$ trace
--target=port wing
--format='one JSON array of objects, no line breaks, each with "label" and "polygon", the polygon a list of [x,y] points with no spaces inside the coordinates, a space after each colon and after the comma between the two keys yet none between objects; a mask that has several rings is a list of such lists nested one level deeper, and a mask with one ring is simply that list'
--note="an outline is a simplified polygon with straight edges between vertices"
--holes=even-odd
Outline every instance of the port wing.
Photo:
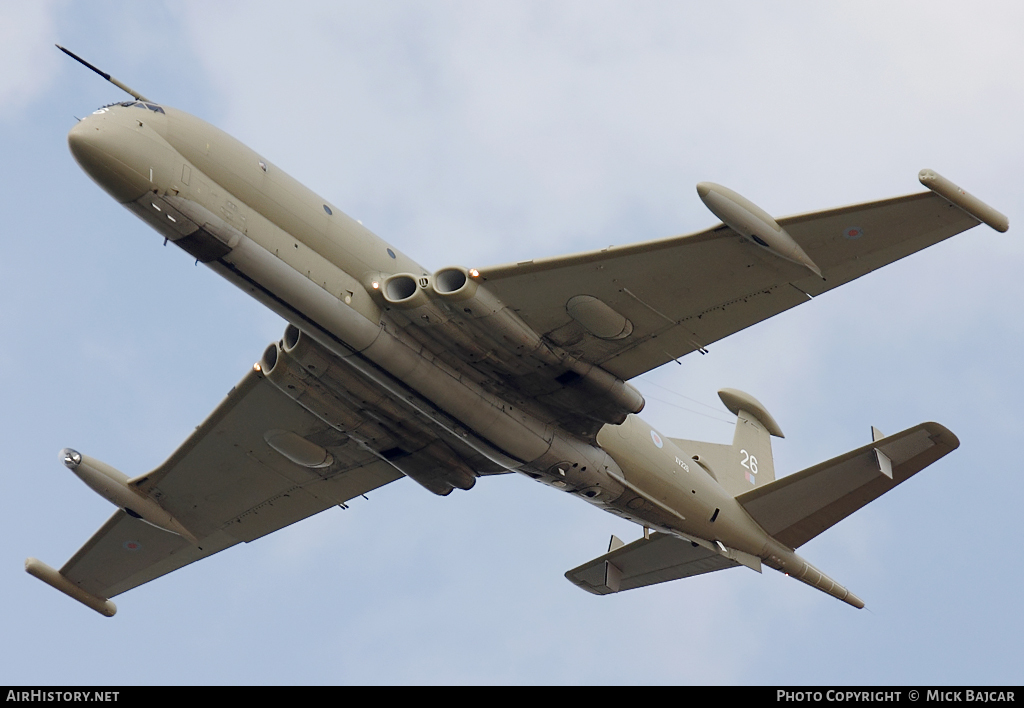
[{"label": "port wing", "polygon": [[[980,221],[933,192],[928,192],[785,218],[777,220],[822,270],[824,280],[810,273],[806,267],[778,258],[724,225],[689,235],[572,255],[479,269],[489,289],[539,334],[626,381],[806,301],[811,298],[977,225]],[[602,339],[600,328],[612,311],[629,321],[628,334]],[[578,296],[590,296],[604,303],[585,310],[576,305]]]}]

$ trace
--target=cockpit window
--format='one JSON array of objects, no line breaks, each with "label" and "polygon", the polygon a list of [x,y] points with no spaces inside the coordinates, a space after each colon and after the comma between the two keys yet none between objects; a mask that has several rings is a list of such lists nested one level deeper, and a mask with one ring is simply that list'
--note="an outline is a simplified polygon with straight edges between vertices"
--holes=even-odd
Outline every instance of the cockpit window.
[{"label": "cockpit window", "polygon": [[125,107],[130,107],[132,106],[149,110],[160,113],[165,113],[163,108],[156,104],[139,101],[127,101],[116,104]]}]

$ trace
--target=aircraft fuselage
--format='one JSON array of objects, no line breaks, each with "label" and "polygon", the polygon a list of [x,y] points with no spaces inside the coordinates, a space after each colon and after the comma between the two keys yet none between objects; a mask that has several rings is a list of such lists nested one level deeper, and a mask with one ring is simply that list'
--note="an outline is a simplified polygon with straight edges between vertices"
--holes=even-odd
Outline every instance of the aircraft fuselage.
[{"label": "aircraft fuselage", "polygon": [[[395,274],[408,274],[426,284],[432,274],[240,142],[198,118],[165,106],[137,101],[104,107],[78,123],[67,136],[73,154],[85,171],[105,190],[168,239],[270,308],[372,385],[413,411],[417,418],[445,433],[447,442],[419,451],[435,467],[452,468],[447,478],[417,478],[417,469],[397,459],[392,464],[437,494],[471,487],[477,470],[460,469],[449,452],[463,445],[491,465],[491,471],[517,471],[644,526],[687,538],[759,570],[759,558],[772,567],[799,575],[807,565],[794,552],[771,538],[715,480],[674,443],[654,444],[661,437],[635,415],[644,403],[632,387],[598,368],[577,367],[580,375],[605,397],[596,418],[604,423],[594,441],[556,426],[536,405],[482,383],[472,368],[442,357],[404,329],[401,311],[388,300],[382,286]],[[540,346],[537,334],[523,330],[523,347]],[[510,329],[523,328],[514,312],[504,312]],[[850,602],[847,591],[837,585],[834,595]],[[471,282],[474,271],[447,269],[467,274]]]}]

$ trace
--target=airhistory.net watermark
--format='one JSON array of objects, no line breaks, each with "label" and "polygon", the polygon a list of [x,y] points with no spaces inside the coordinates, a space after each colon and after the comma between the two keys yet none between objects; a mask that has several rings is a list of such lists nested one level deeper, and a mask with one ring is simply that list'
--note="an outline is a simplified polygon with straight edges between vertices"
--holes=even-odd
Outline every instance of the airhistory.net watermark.
[{"label": "airhistory.net watermark", "polygon": [[117,702],[120,691],[73,691],[51,690],[17,690],[11,689],[7,691],[5,700],[9,702]]}]

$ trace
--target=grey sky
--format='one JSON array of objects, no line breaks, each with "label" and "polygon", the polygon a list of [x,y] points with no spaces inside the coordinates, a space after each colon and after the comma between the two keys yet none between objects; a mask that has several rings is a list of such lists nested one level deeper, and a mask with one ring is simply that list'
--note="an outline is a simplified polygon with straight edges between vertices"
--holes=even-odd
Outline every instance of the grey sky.
[{"label": "grey sky", "polygon": [[[5,256],[0,262],[2,427],[7,458],[1,478],[0,635],[7,650],[0,681],[17,684],[230,683],[1019,683],[1022,650],[1020,516],[1022,302],[1020,225],[1024,110],[1024,12],[1017,3],[856,3],[497,2],[276,3],[0,3],[0,208]],[[244,141],[428,268],[483,265],[676,235],[715,223],[693,190],[701,179],[725,183],[777,216],[918,191],[917,170],[932,167],[1011,217],[1008,235],[980,228],[887,268],[636,381],[650,401],[643,417],[671,436],[727,442],[732,432],[714,391],[740,387],[762,400],[788,436],[775,444],[777,473],[793,472],[867,442],[872,423],[888,433],[934,419],[960,436],[961,449],[803,548],[802,555],[868,602],[860,612],[772,571],[733,570],[606,598],[589,597],[562,578],[564,571],[602,552],[610,532],[632,541],[640,529],[516,475],[484,480],[474,490],[440,499],[413,484],[393,483],[347,511],[332,510],[250,545],[231,550],[117,598],[118,616],[104,619],[24,574],[21,563],[31,554],[58,568],[114,511],[58,464],[57,451],[68,444],[135,475],[163,461],[282,332],[284,323],[170,246],[91,183],[67,152],[65,136],[77,117],[124,95],[57,52],[62,43],[151,98],[197,114]],[[660,387],[719,408],[717,413]]]}]

